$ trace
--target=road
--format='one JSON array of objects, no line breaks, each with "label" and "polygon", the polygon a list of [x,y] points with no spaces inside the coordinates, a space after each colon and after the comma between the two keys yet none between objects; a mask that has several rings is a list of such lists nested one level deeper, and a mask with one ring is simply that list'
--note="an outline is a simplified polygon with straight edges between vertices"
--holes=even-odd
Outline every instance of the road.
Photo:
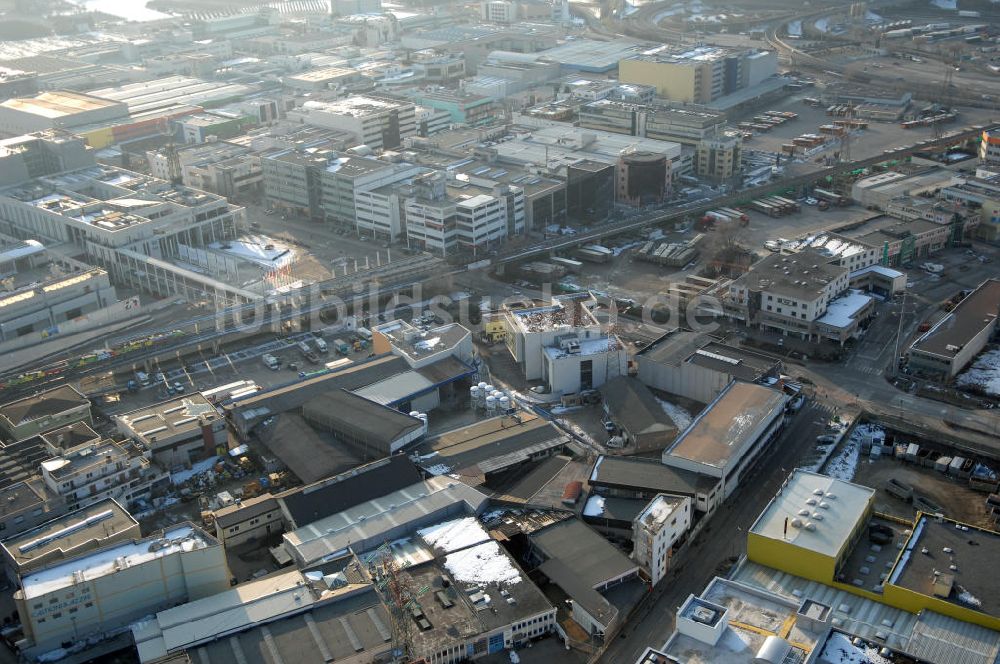
[{"label": "road", "polygon": [[647,646],[661,647],[673,630],[676,610],[689,595],[700,593],[710,579],[717,574],[717,567],[730,557],[745,554],[746,533],[777,491],[789,473],[814,446],[815,438],[824,427],[833,412],[833,405],[811,401],[792,417],[784,430],[767,455],[757,463],[751,475],[744,479],[731,497],[710,517],[711,521],[676,566],[674,576],[664,580],[626,624],[621,635],[610,644],[600,661],[610,664],[630,664],[636,661]]}]

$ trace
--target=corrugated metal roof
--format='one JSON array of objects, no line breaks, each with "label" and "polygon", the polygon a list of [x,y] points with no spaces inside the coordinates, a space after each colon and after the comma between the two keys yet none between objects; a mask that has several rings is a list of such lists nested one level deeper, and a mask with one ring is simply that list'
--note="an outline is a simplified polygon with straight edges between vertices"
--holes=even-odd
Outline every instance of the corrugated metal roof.
[{"label": "corrugated metal roof", "polygon": [[869,640],[876,641],[926,661],[938,664],[996,664],[1000,659],[1000,632],[992,630],[929,611],[914,614],[879,603],[827,585],[811,581],[751,562],[744,562],[733,574],[733,580],[796,601],[808,598],[831,607],[831,626]]},{"label": "corrugated metal roof", "polygon": [[1000,633],[990,629],[969,623],[961,622],[947,616],[929,611],[923,611],[914,626],[910,640],[905,650],[913,656],[930,661],[953,664],[994,664],[1000,657]]},{"label": "corrugated metal roof", "polygon": [[383,405],[391,405],[403,401],[412,396],[433,388],[435,384],[415,371],[407,371],[355,391],[357,395]]}]

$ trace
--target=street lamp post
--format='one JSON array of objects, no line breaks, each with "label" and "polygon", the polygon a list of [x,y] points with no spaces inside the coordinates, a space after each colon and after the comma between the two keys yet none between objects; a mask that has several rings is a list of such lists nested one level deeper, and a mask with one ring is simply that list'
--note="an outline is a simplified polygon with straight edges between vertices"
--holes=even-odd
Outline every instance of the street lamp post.
[{"label": "street lamp post", "polygon": [[899,359],[899,346],[901,335],[903,321],[905,314],[907,291],[904,286],[903,298],[900,310],[898,323],[894,346],[894,351],[891,364],[891,375],[894,379],[898,375]]}]

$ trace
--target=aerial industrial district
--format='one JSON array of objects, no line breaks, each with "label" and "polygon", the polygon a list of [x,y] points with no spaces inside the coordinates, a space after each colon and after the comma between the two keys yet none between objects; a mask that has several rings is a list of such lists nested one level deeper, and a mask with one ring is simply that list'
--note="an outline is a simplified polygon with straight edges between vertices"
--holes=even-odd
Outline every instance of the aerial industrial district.
[{"label": "aerial industrial district", "polygon": [[753,0],[482,0],[0,0],[0,663],[209,664],[998,664],[1000,656],[1000,123],[1000,14],[982,0],[874,0],[840,4]]}]

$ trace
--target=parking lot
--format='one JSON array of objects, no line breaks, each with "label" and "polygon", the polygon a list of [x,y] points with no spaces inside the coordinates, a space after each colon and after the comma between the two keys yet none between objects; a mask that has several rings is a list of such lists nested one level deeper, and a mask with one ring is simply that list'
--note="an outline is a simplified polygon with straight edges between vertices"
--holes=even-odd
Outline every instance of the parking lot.
[{"label": "parking lot", "polygon": [[[753,137],[744,142],[744,149],[780,153],[782,144],[791,143],[791,139],[806,133],[820,134],[818,126],[832,123],[834,118],[826,115],[826,106],[812,107],[802,103],[803,98],[821,96],[821,90],[808,88],[801,93],[791,96],[784,100],[750,113],[751,117],[766,110],[787,111],[797,113],[799,117],[779,125],[763,133],[755,133]],[[933,138],[932,127],[905,129],[897,122],[882,122],[870,121],[868,129],[855,131],[851,136],[850,155],[852,159],[862,159],[877,156],[886,150],[914,144]],[[970,108],[959,108],[957,121],[944,125],[945,132],[972,125],[988,122],[995,114],[988,109]],[[805,159],[799,153],[788,170],[794,173],[805,172],[818,165],[815,160],[834,153],[840,149],[838,141],[830,140],[824,149]]]}]

